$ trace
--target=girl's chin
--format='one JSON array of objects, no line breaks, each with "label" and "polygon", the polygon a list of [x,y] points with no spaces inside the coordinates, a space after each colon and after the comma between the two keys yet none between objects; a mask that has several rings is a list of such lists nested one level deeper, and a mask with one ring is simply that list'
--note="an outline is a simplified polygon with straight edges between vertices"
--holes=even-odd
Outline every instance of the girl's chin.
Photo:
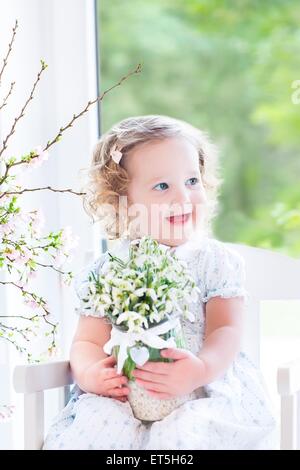
[{"label": "girl's chin", "polygon": [[178,230],[173,233],[168,233],[165,237],[163,233],[161,237],[160,236],[158,241],[163,244],[165,244],[171,246],[178,246],[186,242],[194,235],[194,231],[192,226],[191,226],[188,231],[187,229],[183,232]]},{"label": "girl's chin", "polygon": [[178,246],[187,241],[195,234],[196,230],[194,218],[190,217],[186,223],[182,224],[174,224],[170,223],[167,219],[163,220],[161,224],[159,229],[155,228],[152,230],[147,230],[147,227],[143,227],[137,232],[133,238],[140,238],[149,235],[160,243],[171,246]]}]

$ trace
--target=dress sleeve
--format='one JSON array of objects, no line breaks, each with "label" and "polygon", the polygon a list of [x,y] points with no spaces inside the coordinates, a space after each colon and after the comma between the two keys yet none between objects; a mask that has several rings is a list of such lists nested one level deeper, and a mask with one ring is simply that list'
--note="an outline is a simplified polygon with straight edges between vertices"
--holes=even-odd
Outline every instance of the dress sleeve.
[{"label": "dress sleeve", "polygon": [[88,286],[89,284],[89,277],[91,273],[98,274],[103,265],[106,257],[104,252],[98,259],[88,266],[82,270],[75,276],[74,281],[74,288],[78,298],[79,302],[78,306],[75,309],[75,311],[78,315],[100,317],[103,316],[102,312],[98,309],[92,308],[86,300],[87,295],[89,292]]},{"label": "dress sleeve", "polygon": [[207,302],[210,298],[218,296],[226,298],[241,296],[244,298],[246,305],[249,301],[249,294],[245,287],[246,276],[245,265],[245,260],[238,252],[233,249],[228,247],[222,242],[218,240],[213,240],[207,254],[203,267],[202,275],[203,277],[202,281],[203,289],[202,301]]}]

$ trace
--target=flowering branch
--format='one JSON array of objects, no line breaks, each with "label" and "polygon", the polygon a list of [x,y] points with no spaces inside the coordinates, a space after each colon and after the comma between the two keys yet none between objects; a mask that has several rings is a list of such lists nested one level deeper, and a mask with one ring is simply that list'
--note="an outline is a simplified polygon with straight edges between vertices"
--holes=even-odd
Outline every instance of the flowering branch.
[{"label": "flowering branch", "polygon": [[33,98],[35,90],[37,85],[40,80],[41,75],[46,68],[47,68],[47,64],[42,60],[41,61],[41,68],[37,75],[37,77],[34,83],[29,97],[26,101],[20,113],[15,119],[10,131],[4,140],[2,149],[0,151],[0,158],[6,149],[8,141],[13,134],[14,134],[17,122],[23,117],[24,117],[24,112],[29,103]]},{"label": "flowering branch", "polygon": [[12,92],[13,88],[15,84],[15,82],[12,82],[10,88],[9,92],[6,97],[5,97],[3,102],[1,106],[0,107],[0,111],[5,105],[6,107],[7,101],[9,97]]},{"label": "flowering branch", "polygon": [[43,263],[36,262],[37,265],[42,267],[49,268],[50,268],[61,274],[71,274],[71,272],[68,272],[68,273],[61,270],[52,265],[43,264]]},{"label": "flowering branch", "polygon": [[2,68],[0,72],[0,85],[1,87],[1,82],[3,73],[8,61],[8,58],[12,49],[12,46],[15,38],[16,32],[18,26],[18,22],[16,19],[15,25],[13,29],[13,33],[12,38],[10,44],[9,42],[8,51],[6,56],[3,60],[3,64]]},{"label": "flowering branch", "polygon": [[[17,124],[24,116],[30,101],[34,98],[37,85],[47,65],[41,59],[41,66],[28,97],[3,141],[0,156],[0,270],[7,270],[8,280],[0,280],[0,285],[6,288],[11,287],[18,290],[24,300],[26,307],[32,309],[35,313],[10,315],[0,315],[0,338],[5,340],[12,344],[21,352],[26,351],[28,360],[32,361],[32,356],[28,351],[26,345],[30,344],[31,335],[37,336],[35,330],[43,320],[46,330],[45,335],[51,337],[51,343],[48,349],[48,354],[53,354],[56,348],[55,337],[58,324],[51,320],[49,307],[44,299],[27,288],[31,279],[37,276],[37,269],[42,268],[49,268],[63,276],[64,282],[69,283],[73,276],[72,272],[62,269],[63,264],[68,260],[73,249],[78,242],[78,237],[74,237],[69,226],[55,232],[51,232],[45,236],[41,236],[45,220],[43,215],[39,210],[24,211],[18,203],[18,198],[26,193],[46,190],[57,193],[68,193],[80,196],[86,194],[69,188],[52,188],[51,185],[32,188],[24,188],[16,182],[16,175],[11,170],[17,167],[21,171],[39,166],[48,159],[48,151],[51,146],[60,141],[64,132],[73,126],[74,122],[86,113],[92,105],[103,99],[106,94],[121,84],[132,75],[141,72],[140,64],[131,72],[124,76],[115,84],[98,97],[88,102],[82,111],[77,114],[73,114],[72,119],[64,126],[60,127],[56,136],[45,145],[37,147],[23,155],[15,157],[5,155],[10,139],[16,130]],[[0,74],[0,82],[14,42],[18,23],[17,20],[13,30],[13,34]],[[12,82],[9,91],[2,104],[0,110],[6,106],[9,97],[13,91],[15,82]],[[25,341],[25,348],[22,344],[21,340]]]},{"label": "flowering branch", "polygon": [[88,101],[87,105],[86,106],[81,112],[76,115],[77,114],[74,114],[72,119],[71,120],[65,127],[61,127],[58,133],[52,141],[48,141],[46,146],[44,149],[44,151],[48,150],[53,144],[60,140],[62,133],[72,126],[75,120],[82,116],[82,115],[86,113],[91,106],[99,101],[102,101],[105,95],[110,91],[118,86],[120,86],[123,81],[127,79],[132,75],[139,73],[141,70],[141,64],[138,64],[136,68],[125,76],[121,78],[119,82],[108,89],[104,91],[104,93],[92,101]]},{"label": "flowering branch", "polygon": [[[5,285],[12,285],[21,291],[26,303],[29,307],[37,309],[40,308],[45,312],[41,315],[38,313],[30,316],[20,315],[0,315],[0,318],[23,320],[31,322],[29,323],[34,323],[38,326],[41,317],[50,328],[50,330],[47,335],[51,335],[52,341],[48,351],[49,353],[55,346],[55,336],[58,324],[49,320],[50,313],[47,307],[47,303],[42,297],[38,296],[33,292],[28,291],[23,286],[12,281],[0,281],[0,284]],[[17,341],[13,339],[13,333],[16,333],[22,337],[25,341],[30,341],[30,335],[34,334],[36,336],[32,329],[28,326],[24,328],[16,326],[11,326],[6,324],[1,321],[0,324],[0,337],[10,342],[21,352],[26,351],[26,348],[22,347]],[[8,335],[4,333],[8,331]],[[28,357],[31,357],[30,353]]]},{"label": "flowering branch", "polygon": [[[46,146],[43,148],[42,152],[46,152],[52,145],[60,141],[62,135],[68,128],[73,127],[74,122],[88,111],[91,106],[99,101],[102,101],[105,95],[113,89],[122,84],[122,82],[129,78],[132,75],[139,73],[141,70],[141,64],[138,64],[134,70],[121,78],[118,83],[103,92],[104,93],[92,101],[89,101],[83,110],[77,114],[73,114],[72,119],[63,127],[61,127],[56,135],[52,140],[47,142]],[[13,158],[6,167],[5,173],[2,179],[0,179],[0,186],[5,180],[8,175],[10,168],[27,163],[39,157],[41,155],[35,152],[29,155],[24,157],[21,161],[14,161]],[[39,78],[41,73],[47,66],[42,60],[42,69],[38,76]],[[1,149],[0,156],[4,150],[5,149]],[[35,84],[36,85],[39,79],[38,78]],[[45,67],[43,69],[43,63]]]},{"label": "flowering branch", "polygon": [[56,189],[49,186],[46,187],[34,188],[26,188],[19,191],[9,191],[4,193],[0,195],[0,199],[6,195],[18,194],[22,194],[25,192],[40,191],[45,190],[49,190],[55,192],[66,193],[66,192],[81,196],[86,194],[83,192],[78,192],[74,191],[71,189]]}]

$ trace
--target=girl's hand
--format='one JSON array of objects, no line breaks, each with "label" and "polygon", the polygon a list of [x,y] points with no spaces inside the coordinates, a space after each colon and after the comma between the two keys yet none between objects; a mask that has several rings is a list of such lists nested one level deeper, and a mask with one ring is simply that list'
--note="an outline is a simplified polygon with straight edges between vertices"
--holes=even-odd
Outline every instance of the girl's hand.
[{"label": "girl's hand", "polygon": [[133,371],[133,375],[136,379],[137,384],[143,386],[152,397],[160,399],[166,399],[190,393],[197,388],[205,383],[205,365],[203,361],[188,350],[176,348],[169,348],[161,351],[161,357],[175,359],[175,361],[170,363],[149,361],[145,363],[142,367],[138,366],[138,368]]},{"label": "girl's hand", "polygon": [[84,375],[84,388],[89,392],[104,396],[111,397],[123,402],[127,401],[127,396],[129,392],[128,388],[124,386],[128,381],[127,377],[121,374],[118,374],[116,370],[113,366],[116,364],[116,360],[114,356],[109,356],[97,362],[88,367]]}]

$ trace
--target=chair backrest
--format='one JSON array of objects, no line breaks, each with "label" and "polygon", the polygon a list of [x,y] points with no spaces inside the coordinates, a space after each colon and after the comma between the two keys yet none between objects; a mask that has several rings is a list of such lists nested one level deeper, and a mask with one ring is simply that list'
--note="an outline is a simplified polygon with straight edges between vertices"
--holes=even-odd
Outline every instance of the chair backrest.
[{"label": "chair backrest", "polygon": [[260,362],[260,302],[264,300],[300,300],[300,259],[296,259],[280,253],[273,251],[241,244],[230,243],[226,243],[227,246],[237,251],[245,259],[246,273],[246,288],[250,294],[250,298],[246,310],[246,319],[244,335],[242,343],[244,349],[250,356],[253,361],[259,366]]}]

